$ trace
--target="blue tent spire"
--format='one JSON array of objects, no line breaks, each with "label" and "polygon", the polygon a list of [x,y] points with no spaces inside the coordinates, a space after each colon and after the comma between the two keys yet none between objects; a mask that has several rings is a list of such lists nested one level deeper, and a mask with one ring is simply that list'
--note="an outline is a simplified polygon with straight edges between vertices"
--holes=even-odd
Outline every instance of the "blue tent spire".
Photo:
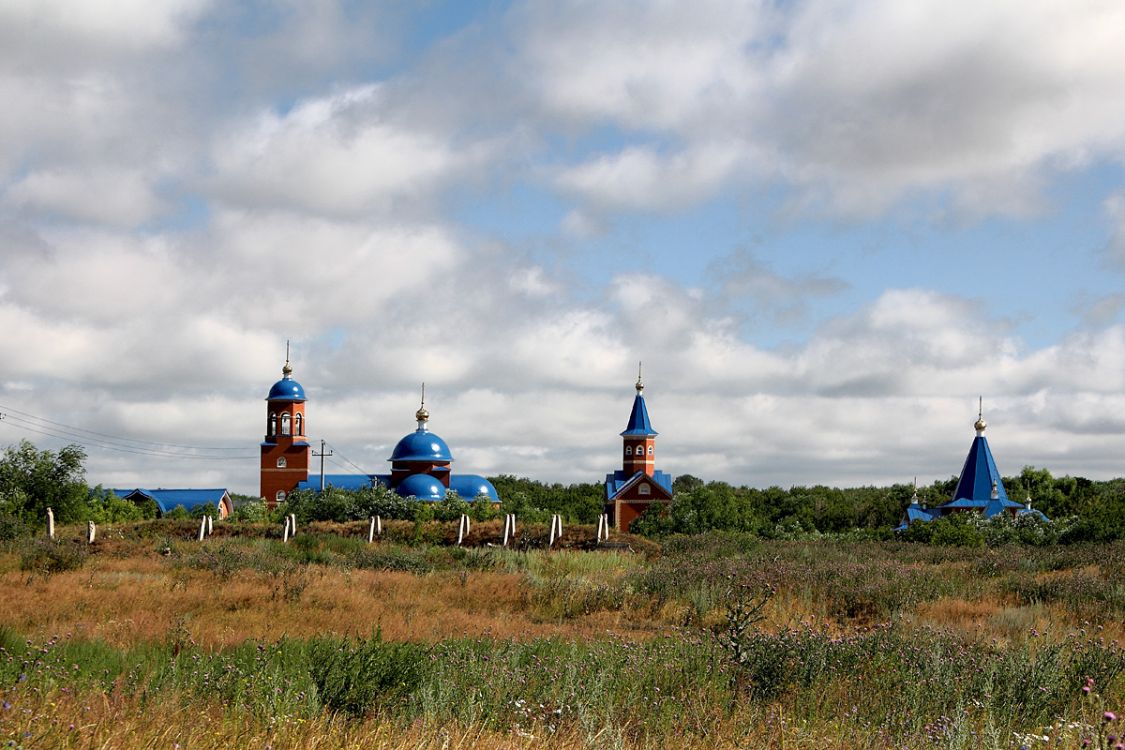
[{"label": "blue tent spire", "polygon": [[986,519],[1007,508],[1023,508],[1022,504],[1016,503],[1009,499],[1002,483],[1002,479],[984,434],[987,424],[983,418],[982,407],[978,412],[978,419],[974,425],[976,435],[971,446],[949,506],[954,507],[976,507],[983,508]]},{"label": "blue tent spire", "polygon": [[655,437],[657,434],[653,428],[647,410],[643,396],[644,385],[641,373],[641,366],[639,362],[638,371],[638,378],[635,385],[636,395],[628,423],[621,436],[644,436]]}]

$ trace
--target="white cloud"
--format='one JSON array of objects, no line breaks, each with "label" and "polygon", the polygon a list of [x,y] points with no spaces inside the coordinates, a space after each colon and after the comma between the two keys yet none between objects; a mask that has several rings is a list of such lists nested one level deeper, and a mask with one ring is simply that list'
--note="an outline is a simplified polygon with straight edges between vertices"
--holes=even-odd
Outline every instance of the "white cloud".
[{"label": "white cloud", "polygon": [[220,194],[241,205],[295,207],[324,214],[351,216],[387,211],[403,202],[425,200],[447,188],[451,180],[468,175],[490,155],[491,146],[485,143],[456,144],[447,134],[430,132],[395,121],[377,86],[363,86],[329,96],[302,101],[285,115],[263,113],[252,127],[227,134],[217,140],[215,160],[217,172],[215,183]]},{"label": "white cloud", "polygon": [[714,145],[709,145],[666,156],[649,147],[630,147],[616,154],[598,157],[590,161],[564,169],[555,177],[555,184],[560,190],[577,196],[599,212],[636,211],[673,211],[686,208],[707,198],[721,185],[736,168],[743,155],[736,149]]},{"label": "white cloud", "polygon": [[210,0],[120,0],[108,5],[92,3],[71,3],[64,0],[5,0],[0,6],[0,48],[0,59],[19,56],[34,57],[37,61],[51,63],[76,52],[109,54],[136,53],[152,48],[173,46],[182,42],[190,25],[211,5]]},{"label": "white cloud", "polygon": [[24,211],[121,226],[134,226],[152,219],[167,208],[156,194],[150,177],[137,170],[111,169],[94,172],[82,171],[45,170],[33,172],[19,181],[8,190],[5,199]]},{"label": "white cloud", "polygon": [[[952,209],[971,218],[996,214],[1025,216],[1043,209],[1043,174],[1087,163],[1093,154],[1118,158],[1125,152],[1125,54],[1113,31],[1125,23],[1125,9],[1106,3],[995,3],[967,12],[951,12],[947,2],[853,4],[828,0],[776,8],[759,3],[733,10],[710,5],[638,4],[593,7],[582,3],[529,4],[518,16],[529,83],[552,114],[593,126],[608,122],[634,133],[677,139],[683,148],[655,153],[630,144],[578,165],[565,189],[587,183],[626,188],[614,208],[634,211],[638,205],[623,175],[682,175],[683,154],[718,141],[736,154],[727,161],[738,168],[689,172],[690,195],[705,195],[730,183],[731,178],[779,180],[797,190],[797,207],[855,216],[877,215],[918,191],[952,195]],[[680,205],[666,184],[653,187],[657,207],[667,210]]]}]

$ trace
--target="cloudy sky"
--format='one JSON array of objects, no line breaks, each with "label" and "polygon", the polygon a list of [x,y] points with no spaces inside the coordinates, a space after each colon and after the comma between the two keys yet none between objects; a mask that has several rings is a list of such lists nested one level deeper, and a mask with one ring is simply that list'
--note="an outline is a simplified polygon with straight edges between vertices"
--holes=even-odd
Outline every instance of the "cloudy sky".
[{"label": "cloudy sky", "polygon": [[0,0],[0,446],[28,437],[42,447],[87,444],[89,481],[112,486],[222,486],[255,494],[265,403],[290,338],[295,376],[308,390],[309,432],[336,448],[329,471],[382,471],[394,441],[412,429],[419,383],[426,381],[432,428],[450,442],[461,471],[517,474],[550,481],[597,481],[616,466],[638,361],[643,359],[661,469],[756,486],[931,481],[959,471],[982,394],[992,447],[1004,474],[1028,464],[1098,479],[1125,475],[1125,5],[1115,0],[660,2],[407,2],[120,0],[110,3]]}]

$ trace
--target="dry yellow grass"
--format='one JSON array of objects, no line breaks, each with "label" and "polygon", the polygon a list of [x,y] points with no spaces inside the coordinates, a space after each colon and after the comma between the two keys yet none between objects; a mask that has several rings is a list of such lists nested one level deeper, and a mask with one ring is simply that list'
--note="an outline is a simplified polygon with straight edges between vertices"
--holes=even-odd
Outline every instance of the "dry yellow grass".
[{"label": "dry yellow grass", "polygon": [[[374,718],[355,720],[327,714],[313,719],[273,723],[223,710],[220,705],[173,697],[155,706],[132,696],[55,693],[22,696],[16,709],[0,714],[0,743],[13,742],[14,747],[72,750],[155,748],[174,750],[229,750],[233,748],[268,748],[272,750],[497,750],[567,750],[613,748],[621,750],[657,750],[664,747],[686,750],[733,750],[737,748],[812,748],[860,750],[881,747],[875,736],[857,736],[853,729],[828,725],[811,728],[786,718],[773,707],[718,720],[703,734],[684,733],[675,736],[647,737],[628,726],[568,726],[556,731],[544,724],[515,725],[499,730],[454,723],[432,724],[420,721],[405,724]],[[764,720],[767,713],[773,714],[773,721]]]},{"label": "dry yellow grass", "polygon": [[380,628],[385,638],[396,640],[427,640],[487,634],[499,638],[527,639],[548,636],[580,638],[604,636],[607,631],[641,638],[650,630],[645,623],[618,613],[603,612],[558,623],[538,621],[528,609],[527,590],[519,574],[491,572],[413,574],[402,572],[339,569],[315,564],[284,577],[246,571],[224,581],[210,572],[171,567],[157,556],[120,558],[95,557],[81,570],[37,578],[10,568],[0,575],[0,591],[5,605],[0,611],[0,624],[35,637],[69,633],[100,639],[117,646],[164,638],[171,632],[185,630],[198,644],[227,645],[250,639],[275,640],[282,636],[305,637],[323,633],[366,635]]}]

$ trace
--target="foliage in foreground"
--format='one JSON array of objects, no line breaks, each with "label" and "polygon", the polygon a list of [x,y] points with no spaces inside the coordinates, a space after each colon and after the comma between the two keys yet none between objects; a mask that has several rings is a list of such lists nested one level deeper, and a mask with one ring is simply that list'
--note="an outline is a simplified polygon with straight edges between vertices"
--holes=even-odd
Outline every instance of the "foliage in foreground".
[{"label": "foliage in foreground", "polygon": [[1081,685],[1092,684],[1111,701],[1121,701],[1124,658],[1119,646],[1092,640],[1000,646],[970,642],[947,633],[882,627],[847,637],[806,629],[767,634],[751,630],[739,634],[737,662],[730,649],[701,631],[641,643],[610,640],[584,644],[559,641],[448,640],[429,646],[384,642],[377,634],[365,639],[324,638],[253,643],[209,653],[173,635],[168,642],[120,650],[95,642],[57,637],[35,645],[9,632],[0,632],[0,695],[8,713],[0,714],[0,729],[38,694],[67,690],[82,694],[141,694],[154,704],[219,701],[231,715],[246,714],[272,724],[312,721],[323,715],[371,716],[408,724],[415,721],[458,722],[491,730],[534,725],[556,731],[579,727],[627,727],[633,735],[672,739],[685,733],[705,734],[738,711],[758,716],[773,710],[810,726],[830,726],[844,719],[852,731],[879,735],[888,741],[919,740],[932,731],[932,725],[950,716],[994,726],[1005,734],[1035,731],[1083,711]]}]

